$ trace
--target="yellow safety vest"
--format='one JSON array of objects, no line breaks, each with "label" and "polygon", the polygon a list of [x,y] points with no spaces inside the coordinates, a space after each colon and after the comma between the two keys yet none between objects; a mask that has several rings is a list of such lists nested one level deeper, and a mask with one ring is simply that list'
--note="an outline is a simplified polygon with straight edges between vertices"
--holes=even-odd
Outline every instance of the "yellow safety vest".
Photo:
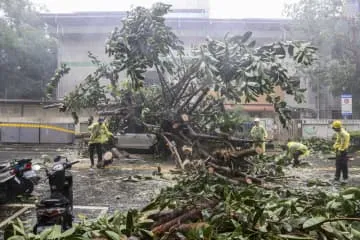
[{"label": "yellow safety vest", "polygon": [[345,129],[341,128],[340,132],[336,132],[336,138],[337,136],[335,143],[333,147],[334,149],[340,151],[344,151],[348,149],[350,144],[350,135]]},{"label": "yellow safety vest", "polygon": [[297,151],[299,151],[303,153],[302,156],[306,156],[310,153],[307,146],[301,143],[297,142],[290,142],[287,144],[288,150],[288,157],[293,157],[294,153]]},{"label": "yellow safety vest", "polygon": [[107,142],[108,141],[110,136],[112,136],[112,134],[108,129],[105,123],[101,124],[101,125],[97,122],[98,123],[94,123],[88,127],[88,128],[91,133],[89,144],[95,143],[99,143],[102,144]]}]

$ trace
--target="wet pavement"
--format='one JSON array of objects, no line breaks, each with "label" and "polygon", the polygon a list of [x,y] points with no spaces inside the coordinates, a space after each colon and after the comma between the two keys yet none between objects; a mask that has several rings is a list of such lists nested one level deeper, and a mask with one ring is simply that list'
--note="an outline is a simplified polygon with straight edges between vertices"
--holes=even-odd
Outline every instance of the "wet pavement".
[{"label": "wet pavement", "polygon": [[[326,189],[335,191],[342,187],[347,186],[353,186],[360,187],[360,158],[358,154],[354,155],[354,160],[348,162],[349,166],[349,176],[348,183],[345,185],[341,184],[341,182],[334,182],[335,166],[335,160],[326,159],[332,155],[311,155],[306,159],[302,160],[308,164],[301,167],[294,168],[290,166],[285,169],[285,173],[288,177],[289,184],[291,184],[295,187],[309,187],[309,182],[315,185],[311,187],[315,188],[319,187],[323,189]],[[319,184],[314,184],[316,181]]]},{"label": "wet pavement", "polygon": [[[131,208],[140,208],[144,206],[164,188],[173,184],[173,180],[165,173],[174,166],[170,164],[162,164],[161,170],[163,176],[154,175],[160,162],[153,160],[151,155],[132,155],[127,159],[115,160],[113,164],[105,169],[89,169],[90,164],[88,159],[81,159],[75,150],[70,148],[66,148],[32,147],[24,148],[0,146],[0,162],[6,162],[11,159],[32,158],[34,163],[42,162],[41,156],[46,155],[52,158],[58,155],[64,155],[71,161],[80,160],[80,163],[73,166],[72,170],[73,176],[73,183],[74,205],[82,208],[80,209],[75,209],[75,221],[79,220],[79,215],[84,215],[91,219],[99,216],[103,207],[108,208],[108,214],[116,210],[125,211]],[[26,199],[26,203],[34,203],[37,199],[41,199],[49,195],[50,192],[48,183],[46,180],[44,171],[39,170],[39,173],[42,179],[35,188],[31,199]],[[8,207],[0,209],[0,222],[4,220],[18,210],[20,207]],[[35,218],[34,208],[31,208],[21,215],[21,219],[29,220],[29,224],[34,224]],[[93,207],[102,209],[88,209]]]},{"label": "wet pavement", "polygon": [[[105,169],[89,169],[89,160],[79,158],[76,152],[70,149],[56,149],[46,150],[42,149],[30,151],[28,150],[11,150],[0,151],[0,163],[12,158],[33,158],[33,164],[39,162],[42,155],[47,155],[52,158],[59,154],[64,155],[71,161],[80,160],[80,163],[73,166],[72,170],[73,176],[73,183],[74,205],[91,206],[109,206],[111,209],[126,210],[130,208],[138,208],[145,205],[164,187],[169,186],[172,182],[166,178],[162,178],[151,175],[157,170],[158,162],[150,160],[145,161],[144,156],[140,155],[133,155],[131,159],[115,160],[113,164]],[[44,171],[38,171],[42,179],[35,189],[33,194],[38,200],[49,195],[49,187],[45,177]],[[165,171],[173,166],[169,165],[161,168]]]},{"label": "wet pavement", "polygon": [[[151,155],[131,155],[131,159],[116,160],[109,168],[89,170],[89,160],[79,158],[76,151],[71,148],[59,148],[40,146],[24,148],[0,146],[0,162],[5,162],[10,159],[19,158],[32,158],[34,163],[41,162],[41,156],[46,155],[53,157],[60,155],[65,155],[70,161],[81,160],[79,164],[74,165],[72,170],[73,174],[74,205],[79,207],[74,209],[76,221],[80,220],[80,216],[87,216],[87,218],[95,218],[104,212],[104,207],[109,214],[115,210],[125,211],[131,208],[141,208],[151,201],[160,191],[160,189],[175,184],[166,173],[169,169],[174,168],[172,164],[160,163],[154,160]],[[327,160],[326,157],[314,155],[305,160],[312,165],[298,168],[289,167],[285,168],[286,175],[290,178],[288,183],[296,187],[306,187],[309,181],[314,180],[318,180],[331,183],[335,171],[334,160]],[[35,187],[33,199],[27,199],[28,203],[34,203],[36,199],[40,199],[49,195],[49,187],[44,175],[44,172],[40,172],[42,179],[39,184]],[[350,161],[350,180],[348,185],[360,186],[360,158],[356,158],[354,161]],[[15,207],[0,208],[0,222],[10,216],[21,208]],[[25,213],[21,215],[21,219],[29,221],[29,226],[35,223],[35,215],[34,208],[30,208]],[[160,165],[165,177],[154,176],[153,174]],[[325,187],[336,191],[337,187],[330,185]]]}]

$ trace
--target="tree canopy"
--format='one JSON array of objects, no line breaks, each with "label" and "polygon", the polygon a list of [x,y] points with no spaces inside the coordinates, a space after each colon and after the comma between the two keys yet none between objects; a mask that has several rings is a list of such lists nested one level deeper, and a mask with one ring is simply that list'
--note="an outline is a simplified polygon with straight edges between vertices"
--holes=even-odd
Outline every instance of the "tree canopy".
[{"label": "tree canopy", "polygon": [[[130,11],[122,22],[122,27],[114,29],[106,43],[106,52],[111,59],[109,64],[102,63],[90,53],[89,56],[97,66],[97,70],[87,76],[85,80],[72,92],[65,99],[65,105],[68,111],[76,112],[84,108],[94,108],[104,113],[109,112],[142,121],[145,119],[150,120],[152,124],[158,124],[163,119],[183,113],[190,114],[201,130],[206,130],[209,122],[214,121],[224,112],[224,101],[232,101],[239,104],[242,98],[247,102],[255,101],[258,96],[265,95],[270,103],[274,104],[276,110],[280,115],[280,119],[284,125],[290,117],[290,111],[284,101],[274,93],[274,88],[279,87],[285,92],[294,96],[296,101],[301,102],[303,98],[302,93],[306,90],[300,88],[299,81],[291,77],[282,62],[285,57],[292,59],[293,64],[310,65],[315,57],[315,48],[304,42],[277,42],[256,48],[256,41],[251,39],[252,33],[247,31],[244,35],[233,36],[228,34],[221,40],[216,40],[209,38],[197,48],[192,49],[192,54],[190,58],[184,59],[184,45],[165,23],[164,15],[170,10],[170,5],[157,3],[150,9],[138,7]],[[144,73],[150,69],[154,69],[157,73],[160,84],[151,88],[144,86]],[[51,94],[58,79],[49,84],[48,94]],[[108,79],[110,88],[100,84],[101,79]],[[126,86],[120,82],[125,80],[120,78],[122,72],[126,72]],[[63,66],[62,73],[66,71],[66,66]]]},{"label": "tree canopy", "polygon": [[41,20],[34,6],[27,0],[0,0],[0,8],[4,15],[0,19],[0,30],[1,34],[0,41],[0,98],[41,99],[44,95],[45,86],[56,68],[57,62],[57,49],[56,42],[46,31],[46,26]]}]

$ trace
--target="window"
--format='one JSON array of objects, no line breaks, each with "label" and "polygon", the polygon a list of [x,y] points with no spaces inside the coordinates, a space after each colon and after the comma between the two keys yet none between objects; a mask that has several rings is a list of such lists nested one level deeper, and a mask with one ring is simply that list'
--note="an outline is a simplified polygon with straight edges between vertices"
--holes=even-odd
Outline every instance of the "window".
[{"label": "window", "polygon": [[332,119],[341,119],[342,118],[341,111],[337,110],[332,110]]}]

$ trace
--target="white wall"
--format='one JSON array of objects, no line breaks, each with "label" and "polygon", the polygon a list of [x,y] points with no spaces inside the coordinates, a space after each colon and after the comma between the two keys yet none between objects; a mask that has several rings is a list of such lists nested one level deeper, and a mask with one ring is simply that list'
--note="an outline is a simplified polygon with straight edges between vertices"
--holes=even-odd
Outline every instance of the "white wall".
[{"label": "white wall", "polygon": [[[39,104],[28,104],[14,103],[10,104],[6,103],[0,103],[0,122],[5,123],[38,123],[42,124],[63,123],[74,123],[72,116],[68,113],[59,112],[57,108],[51,109],[43,109],[43,105]],[[95,113],[90,110],[85,110],[79,113],[79,122],[86,122],[89,116]],[[80,128],[79,124],[75,126],[75,131],[79,132]]]},{"label": "white wall", "polygon": [[[73,90],[75,86],[80,84],[89,74],[93,73],[96,68],[95,66],[91,64],[91,60],[88,56],[88,52],[90,51],[102,61],[109,62],[109,58],[106,57],[105,52],[105,48],[104,43],[107,35],[99,35],[98,36],[86,37],[86,35],[82,36],[80,35],[75,38],[66,37],[62,39],[59,45],[59,52],[58,59],[59,63],[65,63],[71,68],[70,72],[61,79],[58,88],[57,93],[57,97],[60,99]],[[104,84],[108,84],[108,82],[104,80]]]},{"label": "white wall", "polygon": [[[332,130],[331,125],[332,120],[331,119],[319,120],[312,119],[310,120],[303,120],[302,125],[302,137],[306,139],[313,137],[315,137],[331,139],[335,132]],[[343,120],[344,128],[349,131],[359,131],[360,129],[360,120]]]}]

